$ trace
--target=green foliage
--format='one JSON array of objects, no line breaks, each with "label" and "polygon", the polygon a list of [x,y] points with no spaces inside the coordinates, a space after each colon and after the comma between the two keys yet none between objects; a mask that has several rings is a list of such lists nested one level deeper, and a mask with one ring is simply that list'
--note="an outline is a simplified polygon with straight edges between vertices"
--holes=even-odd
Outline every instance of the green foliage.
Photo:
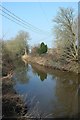
[{"label": "green foliage", "polygon": [[43,41],[40,45],[40,48],[38,48],[38,52],[39,54],[43,54],[47,52],[48,48],[47,45],[43,44],[45,43]]}]

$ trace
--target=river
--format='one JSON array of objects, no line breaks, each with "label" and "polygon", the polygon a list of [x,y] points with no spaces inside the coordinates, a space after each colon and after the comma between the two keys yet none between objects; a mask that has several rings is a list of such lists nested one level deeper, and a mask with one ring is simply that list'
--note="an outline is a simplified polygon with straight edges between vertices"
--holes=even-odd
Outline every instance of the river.
[{"label": "river", "polygon": [[14,80],[14,83],[13,88],[15,89],[16,93],[20,95],[23,101],[28,108],[28,111],[35,111],[36,114],[40,113],[43,117],[47,116],[45,117],[51,118],[70,117],[70,118],[77,115],[78,111],[78,93],[77,89],[78,85],[78,77],[77,75],[70,72],[68,72],[46,68],[45,67],[34,64],[30,64],[26,63],[24,64],[22,60],[22,63],[18,64],[15,70],[15,72],[12,79]]}]

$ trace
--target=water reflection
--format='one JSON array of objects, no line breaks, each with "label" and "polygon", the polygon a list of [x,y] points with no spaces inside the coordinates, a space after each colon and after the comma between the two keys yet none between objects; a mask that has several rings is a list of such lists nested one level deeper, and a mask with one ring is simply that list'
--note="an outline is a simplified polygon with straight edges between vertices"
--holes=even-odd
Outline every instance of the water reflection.
[{"label": "water reflection", "polygon": [[[57,96],[57,100],[58,100],[57,104],[55,104],[55,110],[53,110],[53,114],[54,113],[53,115],[56,117],[60,117],[64,116],[69,117],[76,117],[76,116],[78,112],[78,90],[77,92],[78,88],[78,75],[76,74],[74,74],[70,72],[66,72],[55,70],[54,69],[52,73],[55,74],[51,76],[53,76],[53,81],[55,78],[57,82],[56,83],[56,88],[55,95]],[[53,103],[54,105],[54,102]]]},{"label": "water reflection", "polygon": [[[77,114],[78,112],[78,96],[77,92],[78,84],[76,84],[77,82],[76,83],[77,79],[75,75],[74,78],[76,79],[73,79],[71,78],[67,76],[64,77],[64,76],[61,78],[58,77],[57,79],[56,90],[56,95],[58,99],[58,101],[59,107],[55,109],[57,110],[53,112],[57,115],[56,113],[58,113],[59,116],[62,116],[60,115],[64,116],[71,117]],[[71,79],[67,79],[69,78],[70,78]],[[60,110],[59,108],[60,106]]]},{"label": "water reflection", "polygon": [[13,76],[13,80],[14,79],[20,83],[21,84],[25,84],[29,82],[29,77],[27,73],[29,69],[28,64],[29,63],[25,63],[25,65],[21,63],[21,60],[19,64],[16,64],[15,73]]},{"label": "water reflection", "polygon": [[[25,94],[28,93],[30,95],[30,99],[32,99],[32,97],[36,96],[36,97],[39,102],[40,106],[40,110],[45,113],[52,114],[51,118],[52,116],[53,118],[62,117],[71,117],[75,116],[78,112],[78,76],[79,75],[68,72],[67,72],[51,69],[50,69],[37,65],[34,64],[30,65],[29,66],[27,62],[23,67],[19,66],[18,69],[18,70],[15,74],[14,78],[16,81],[16,83],[14,87],[17,92],[18,89],[19,94]],[[23,92],[21,93],[21,90],[23,90]],[[43,81],[45,82],[42,82]],[[32,92],[29,92],[30,91]]]},{"label": "water reflection", "polygon": [[36,73],[37,73],[38,77],[39,76],[41,81],[45,81],[43,80],[47,79],[47,73],[41,70],[37,67],[33,65],[32,64],[33,73],[37,74]]}]

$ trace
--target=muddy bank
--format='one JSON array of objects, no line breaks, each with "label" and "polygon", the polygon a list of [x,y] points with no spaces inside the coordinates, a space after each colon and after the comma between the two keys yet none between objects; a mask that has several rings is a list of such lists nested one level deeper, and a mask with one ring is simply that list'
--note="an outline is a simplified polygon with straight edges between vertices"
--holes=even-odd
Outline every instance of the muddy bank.
[{"label": "muddy bank", "polygon": [[66,64],[62,63],[61,64],[58,60],[58,62],[54,61],[50,58],[45,56],[46,55],[40,56],[36,56],[38,57],[28,55],[24,55],[23,54],[22,59],[28,62],[34,63],[35,65],[35,63],[39,65],[44,66],[48,68],[60,70],[65,71],[69,71],[67,72],[71,71],[69,72],[79,73],[80,72],[79,69],[79,64],[75,62],[71,62]]},{"label": "muddy bank", "polygon": [[4,119],[13,118],[17,118],[24,115],[24,111],[26,110],[27,112],[27,108],[25,109],[24,103],[22,101],[19,95],[17,95],[13,88],[13,83],[11,77],[12,76],[5,76],[7,77],[3,77],[2,80],[2,118]]},{"label": "muddy bank", "polygon": [[[10,119],[10,120],[14,119],[15,120],[25,120],[31,118],[29,119],[34,118],[40,118],[41,116],[40,117],[38,112],[37,114],[37,108],[35,111],[34,108],[29,111],[30,109],[29,103],[28,102],[24,103],[22,100],[24,96],[21,96],[18,94],[16,92],[13,88],[13,86],[15,83],[13,79],[14,74],[18,71],[19,68],[21,70],[23,65],[24,68],[24,63],[21,59],[20,57],[19,59],[18,59],[14,61],[10,61],[8,65],[7,60],[6,58],[5,63],[3,60],[2,76],[1,81],[2,79],[2,120]],[[35,108],[35,105],[34,106]]]},{"label": "muddy bank", "polygon": [[15,65],[15,61],[14,61],[11,59],[10,58],[7,54],[6,56],[3,56],[2,67],[2,79],[1,77],[2,83],[2,120],[8,119],[11,118],[9,119],[15,118],[13,119],[17,120],[18,116],[19,118],[22,117],[27,111],[27,107],[26,107],[21,99],[21,96],[17,95],[17,94],[13,88],[14,81],[13,83],[12,77],[14,73]]}]

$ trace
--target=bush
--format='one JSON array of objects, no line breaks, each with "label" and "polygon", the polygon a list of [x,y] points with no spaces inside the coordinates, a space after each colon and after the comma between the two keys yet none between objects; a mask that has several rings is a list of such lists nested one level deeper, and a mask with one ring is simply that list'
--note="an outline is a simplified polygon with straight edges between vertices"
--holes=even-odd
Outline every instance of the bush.
[{"label": "bush", "polygon": [[43,44],[45,43],[43,41],[40,46],[40,48],[38,48],[38,52],[39,54],[43,54],[47,52],[48,48],[47,45]]}]

